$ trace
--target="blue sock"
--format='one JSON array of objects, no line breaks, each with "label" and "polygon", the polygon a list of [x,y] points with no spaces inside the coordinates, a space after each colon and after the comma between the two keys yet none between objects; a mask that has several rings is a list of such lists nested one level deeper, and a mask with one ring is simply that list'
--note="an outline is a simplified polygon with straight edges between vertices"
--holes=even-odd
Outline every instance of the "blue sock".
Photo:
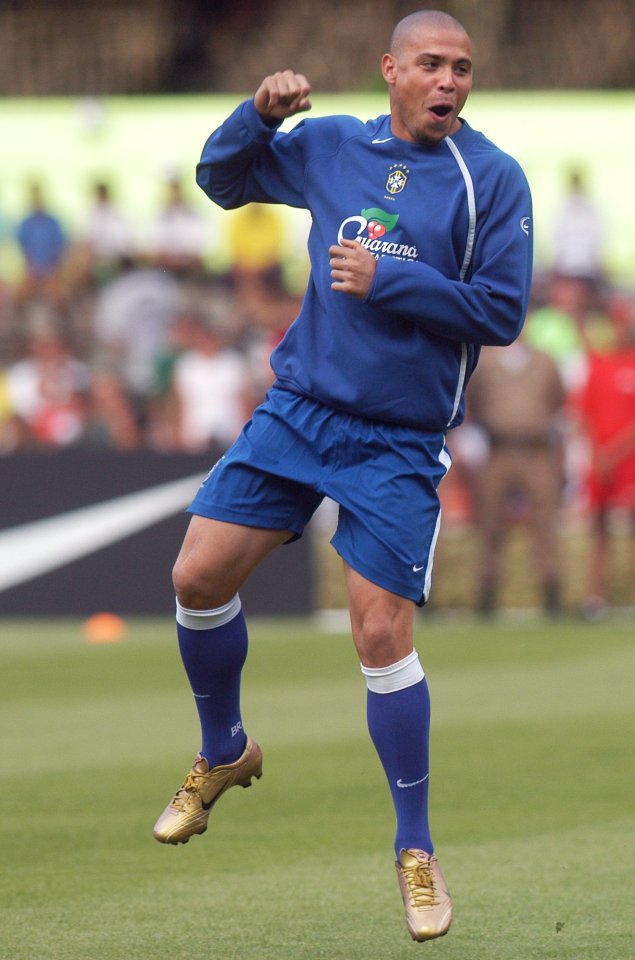
[{"label": "blue sock", "polygon": [[[428,686],[415,651],[413,655],[382,671],[362,667],[367,679],[367,719],[370,734],[388,779],[396,815],[395,853],[397,858],[401,849],[420,849],[433,854],[428,815],[430,700]],[[409,682],[408,686],[399,686],[400,682]]]},{"label": "blue sock", "polygon": [[216,610],[200,611],[188,610],[177,604],[177,632],[182,660],[194,695],[201,725],[202,739],[201,753],[207,760],[210,767],[234,762],[243,753],[246,743],[246,736],[243,729],[240,705],[241,671],[247,656],[248,638],[246,626],[238,595],[230,603]]}]

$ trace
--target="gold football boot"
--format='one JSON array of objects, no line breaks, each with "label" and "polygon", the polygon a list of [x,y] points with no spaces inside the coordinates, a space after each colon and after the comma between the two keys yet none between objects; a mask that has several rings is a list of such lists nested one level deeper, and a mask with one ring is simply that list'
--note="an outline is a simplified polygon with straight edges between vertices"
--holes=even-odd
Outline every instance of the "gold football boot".
[{"label": "gold football boot", "polygon": [[206,759],[198,754],[191,769],[181,786],[155,824],[153,834],[159,842],[173,844],[186,843],[192,835],[205,833],[211,808],[224,792],[236,784],[246,788],[251,785],[252,777],[259,779],[262,775],[262,752],[258,744],[248,737],[244,752],[235,762],[210,768]]},{"label": "gold football boot", "polygon": [[396,868],[405,910],[406,920],[409,931],[414,941],[424,941],[446,935],[452,921],[452,901],[436,857],[417,849],[401,849],[400,858],[396,863]]}]

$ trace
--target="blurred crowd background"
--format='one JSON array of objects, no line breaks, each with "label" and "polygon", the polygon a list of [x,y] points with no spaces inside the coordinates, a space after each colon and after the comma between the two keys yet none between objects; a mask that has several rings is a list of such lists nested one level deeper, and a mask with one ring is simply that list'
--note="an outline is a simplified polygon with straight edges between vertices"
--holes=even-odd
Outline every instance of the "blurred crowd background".
[{"label": "blurred crowd background", "polygon": [[[12,218],[0,207],[0,256],[18,265],[0,281],[0,455],[85,448],[213,454],[231,442],[271,381],[268,355],[297,313],[303,278],[288,273],[289,223],[276,208],[251,205],[227,221],[228,265],[220,269],[209,264],[209,225],[190,195],[192,178],[165,177],[157,210],[143,225],[129,216],[107,177],[93,182],[81,226],[68,224],[41,180],[25,181],[21,215]],[[562,550],[562,529],[585,529],[588,562],[575,596],[585,617],[602,617],[611,604],[634,604],[632,569],[616,589],[610,550],[617,535],[633,562],[635,502],[635,277],[614,279],[606,259],[608,222],[586,179],[582,150],[580,164],[562,172],[562,194],[549,219],[550,261],[537,271],[529,317],[521,339],[509,349],[486,349],[469,390],[467,422],[449,438],[455,463],[446,484],[444,508],[450,528],[477,530],[475,605],[486,616],[500,605],[506,537],[518,527],[531,542],[531,576],[545,613],[557,615],[567,601],[567,559]],[[377,64],[395,21],[418,7],[406,2],[297,2],[293,5],[265,0],[165,0],[53,2],[7,0],[0,8],[0,95],[17,97],[250,91],[273,69],[293,64],[326,91],[379,90]],[[459,0],[441,5],[466,23],[479,50],[477,81],[481,89],[630,89],[635,87],[635,12],[629,0],[490,0]]]}]

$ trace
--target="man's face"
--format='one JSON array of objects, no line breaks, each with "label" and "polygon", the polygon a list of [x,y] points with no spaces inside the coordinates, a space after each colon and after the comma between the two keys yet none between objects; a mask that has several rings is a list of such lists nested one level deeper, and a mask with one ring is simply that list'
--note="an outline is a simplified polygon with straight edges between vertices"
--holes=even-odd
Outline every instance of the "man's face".
[{"label": "man's face", "polygon": [[392,133],[397,137],[410,142],[435,143],[460,129],[458,116],[464,105],[472,85],[471,43],[466,34],[455,28],[420,26],[414,28],[393,53],[385,55],[382,60],[382,72],[390,91]]}]

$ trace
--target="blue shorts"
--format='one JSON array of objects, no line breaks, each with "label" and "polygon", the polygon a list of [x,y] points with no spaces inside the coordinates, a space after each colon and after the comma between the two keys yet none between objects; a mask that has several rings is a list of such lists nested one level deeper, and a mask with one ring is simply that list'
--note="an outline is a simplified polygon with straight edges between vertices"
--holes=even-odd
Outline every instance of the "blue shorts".
[{"label": "blue shorts", "polygon": [[198,491],[188,511],[209,518],[261,528],[292,531],[298,537],[325,496],[339,504],[338,526],[331,542],[342,558],[363,577],[394,593],[423,604],[430,590],[433,556],[440,523],[440,504],[436,488],[451,464],[443,432],[426,432],[411,427],[369,420],[332,409],[316,401],[279,388],[272,388],[234,444],[212,469]]}]

